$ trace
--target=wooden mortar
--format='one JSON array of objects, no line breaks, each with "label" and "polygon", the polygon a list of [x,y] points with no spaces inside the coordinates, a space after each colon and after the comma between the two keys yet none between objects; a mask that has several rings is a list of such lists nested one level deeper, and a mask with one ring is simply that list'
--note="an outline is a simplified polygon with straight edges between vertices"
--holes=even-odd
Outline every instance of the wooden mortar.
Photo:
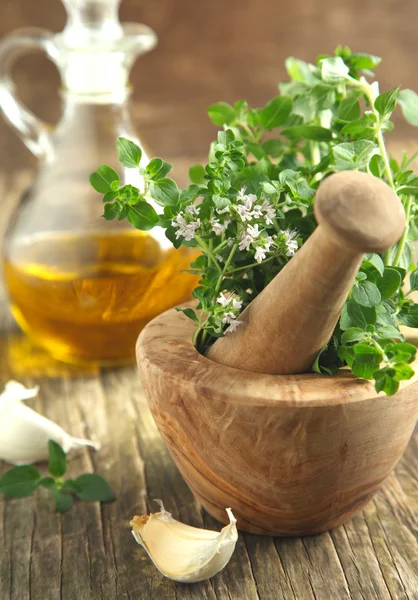
[{"label": "wooden mortar", "polygon": [[[149,323],[138,338],[137,357],[140,372],[152,414],[181,473],[197,499],[209,513],[221,522],[225,522],[225,507],[231,507],[241,530],[262,534],[291,536],[319,533],[344,523],[365,505],[386,479],[401,457],[413,431],[418,415],[417,375],[402,384],[395,398],[375,393],[373,383],[358,379],[348,371],[332,377],[313,374],[293,375],[269,375],[241,370],[215,363],[197,352],[192,343],[195,325],[181,313],[169,310]],[[412,366],[416,369],[418,360]]]}]

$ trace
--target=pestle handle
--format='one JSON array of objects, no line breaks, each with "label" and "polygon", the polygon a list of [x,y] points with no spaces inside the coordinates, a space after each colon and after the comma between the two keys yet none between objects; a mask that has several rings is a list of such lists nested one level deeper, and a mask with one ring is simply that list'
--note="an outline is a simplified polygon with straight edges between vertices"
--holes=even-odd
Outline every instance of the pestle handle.
[{"label": "pestle handle", "polygon": [[405,227],[405,215],[403,207],[395,192],[381,180],[365,173],[347,171],[332,175],[321,184],[316,194],[314,211],[319,226],[302,247],[283,269],[244,311],[239,318],[244,322],[235,332],[217,340],[209,350],[208,357],[218,363],[250,371],[275,374],[301,373],[309,371],[318,353],[329,341],[353,282],[366,252],[382,252],[398,241]]}]

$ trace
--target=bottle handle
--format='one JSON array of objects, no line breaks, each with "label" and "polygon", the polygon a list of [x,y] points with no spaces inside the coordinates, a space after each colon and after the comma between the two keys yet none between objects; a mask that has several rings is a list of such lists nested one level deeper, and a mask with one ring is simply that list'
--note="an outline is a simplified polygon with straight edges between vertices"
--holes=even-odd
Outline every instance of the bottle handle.
[{"label": "bottle handle", "polygon": [[54,34],[46,30],[38,28],[24,28],[16,31],[6,36],[0,43],[0,108],[6,121],[13,126],[29,150],[37,157],[45,158],[52,155],[52,147],[49,134],[50,126],[37,117],[18,100],[12,76],[12,69],[14,64],[19,57],[33,50],[43,50],[57,65],[59,52],[54,40]]}]

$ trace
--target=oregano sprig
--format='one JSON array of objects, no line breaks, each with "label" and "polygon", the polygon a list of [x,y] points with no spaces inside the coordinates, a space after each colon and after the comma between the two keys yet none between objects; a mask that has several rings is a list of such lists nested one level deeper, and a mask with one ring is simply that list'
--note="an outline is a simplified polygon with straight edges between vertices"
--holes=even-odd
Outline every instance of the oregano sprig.
[{"label": "oregano sprig", "polygon": [[114,501],[114,495],[110,486],[100,475],[94,473],[81,475],[75,480],[62,478],[66,472],[66,455],[60,446],[51,439],[48,444],[49,454],[49,460],[48,471],[50,476],[43,477],[38,469],[32,465],[24,465],[11,468],[0,479],[0,493],[9,498],[19,498],[26,497],[36,492],[38,488],[43,487],[50,491],[55,501],[56,512],[65,512],[73,506],[74,496],[81,500],[89,501],[108,502]]},{"label": "oregano sprig", "polygon": [[[211,145],[207,165],[193,165],[189,172],[191,184],[183,190],[168,176],[171,166],[160,158],[153,158],[148,165],[142,164],[142,151],[132,141],[120,138],[117,145],[120,163],[127,169],[122,178],[110,167],[102,165],[91,177],[92,186],[103,195],[105,219],[126,219],[138,229],[148,230],[156,226],[162,227],[175,248],[182,246],[199,248],[200,254],[191,265],[190,272],[200,277],[193,294],[198,302],[197,309],[180,309],[196,323],[195,344],[202,353],[217,338],[240,327],[239,314],[285,265],[316,228],[312,205],[320,182],[332,173],[344,170],[365,171],[383,180],[394,189],[405,209],[407,224],[400,241],[385,253],[366,255],[329,344],[323,349],[312,367],[317,373],[330,374],[347,365],[357,376],[375,381],[376,390],[394,395],[401,382],[413,376],[411,364],[416,354],[415,347],[405,342],[400,326],[418,327],[418,308],[412,293],[418,289],[418,272],[414,261],[413,243],[418,240],[418,177],[410,167],[416,155],[404,154],[399,163],[387,151],[385,136],[393,129],[392,114],[399,106],[408,122],[418,126],[418,94],[396,87],[381,94],[373,73],[381,59],[373,55],[354,52],[340,45],[333,56],[320,55],[314,65],[291,57],[285,62],[289,80],[279,84],[279,94],[260,108],[251,108],[245,100],[231,104],[219,102],[209,107],[208,114],[215,125],[222,128]],[[120,181],[128,180],[133,168],[142,180],[141,188]]]}]

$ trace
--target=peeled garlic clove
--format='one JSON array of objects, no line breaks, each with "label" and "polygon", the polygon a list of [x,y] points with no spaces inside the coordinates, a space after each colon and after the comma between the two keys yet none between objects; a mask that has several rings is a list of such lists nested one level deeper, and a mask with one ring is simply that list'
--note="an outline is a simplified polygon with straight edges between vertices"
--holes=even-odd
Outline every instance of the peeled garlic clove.
[{"label": "peeled garlic clove", "polygon": [[88,445],[96,449],[100,448],[99,444],[88,440],[73,438],[54,422],[46,418],[22,403],[22,401],[37,396],[39,387],[28,389],[18,382],[11,381],[6,384],[4,392],[0,396],[0,459],[15,465],[30,464],[48,459],[48,441],[53,440],[61,446],[66,454],[75,447]]},{"label": "peeled garlic clove", "polygon": [[135,516],[131,522],[132,533],[136,541],[142,545],[155,565],[163,575],[175,581],[189,583],[201,581],[212,577],[225,567],[233,554],[238,537],[235,518],[230,508],[225,509],[231,522],[219,532],[192,527],[175,520],[170,513],[165,510],[162,502],[158,501],[161,507],[161,512],[142,516]]}]

